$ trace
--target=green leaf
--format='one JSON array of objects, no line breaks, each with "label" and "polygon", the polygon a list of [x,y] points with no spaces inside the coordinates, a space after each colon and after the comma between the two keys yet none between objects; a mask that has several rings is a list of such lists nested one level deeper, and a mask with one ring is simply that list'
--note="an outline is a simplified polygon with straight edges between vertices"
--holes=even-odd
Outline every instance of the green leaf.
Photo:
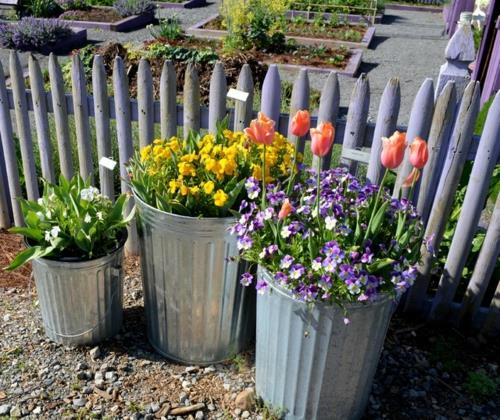
[{"label": "green leaf", "polygon": [[229,197],[223,209],[227,209],[232,208],[242,189],[245,183],[246,179],[241,179],[236,185],[228,194]]},{"label": "green leaf", "polygon": [[5,270],[11,271],[30,261],[34,259],[43,257],[48,255],[54,250],[54,246],[45,247],[39,246],[35,246],[26,249],[18,254],[11,263]]},{"label": "green leaf", "polygon": [[385,201],[382,205],[377,211],[372,221],[370,232],[371,234],[376,235],[382,222],[384,217],[385,217],[385,213],[389,204],[389,202]]},{"label": "green leaf", "polygon": [[354,236],[354,241],[357,242],[357,241],[361,235],[360,216],[358,208],[356,208],[356,226]]},{"label": "green leaf", "polygon": [[391,258],[385,258],[377,261],[367,266],[367,271],[372,274],[377,273],[388,266],[392,264],[395,260]]},{"label": "green leaf", "polygon": [[44,236],[40,230],[28,227],[13,227],[9,229],[10,234],[11,233],[20,234],[39,242],[43,240]]}]

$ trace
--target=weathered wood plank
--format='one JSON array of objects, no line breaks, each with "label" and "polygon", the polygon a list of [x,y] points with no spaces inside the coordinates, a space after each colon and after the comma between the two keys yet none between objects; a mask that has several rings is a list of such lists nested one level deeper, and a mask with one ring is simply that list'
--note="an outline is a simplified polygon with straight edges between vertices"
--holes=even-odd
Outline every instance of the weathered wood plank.
[{"label": "weathered wood plank", "polygon": [[237,89],[241,91],[249,93],[247,100],[245,102],[241,101],[235,101],[234,131],[241,131],[248,126],[252,118],[253,110],[254,86],[250,65],[244,64],[240,72],[237,84]]},{"label": "weathered wood plank", "polygon": [[423,170],[417,205],[417,211],[420,214],[425,226],[434,199],[435,193],[439,180],[440,170],[449,145],[449,134],[451,130],[453,122],[456,103],[456,92],[454,82],[448,82],[437,99],[428,141],[429,157],[428,161]]},{"label": "weathered wood plank", "polygon": [[498,195],[492,217],[490,221],[486,235],[465,294],[460,313],[460,321],[470,322],[477,314],[486,291],[494,272],[497,261],[500,255],[500,195]]},{"label": "weathered wood plank", "polygon": [[490,306],[488,315],[484,323],[481,333],[485,335],[493,334],[497,334],[500,329],[500,282],[499,282],[496,289],[492,300]]},{"label": "weathered wood plank", "polygon": [[[92,83],[94,103],[94,110],[98,160],[103,157],[112,158],[112,145],[111,140],[110,117],[109,101],[107,89],[107,77],[102,56],[96,55],[93,60],[92,77]],[[102,194],[114,201],[114,194],[113,171],[108,169],[99,164],[99,173],[100,187]]]},{"label": "weathered wood plank", "polygon": [[19,177],[19,170],[17,162],[12,125],[10,113],[4,73],[3,67],[0,62],[0,134],[7,178],[9,194],[10,206],[12,210],[15,226],[23,226],[24,220],[19,200],[22,196],[22,194]]},{"label": "weathered wood plank", "polygon": [[163,67],[160,82],[160,90],[161,134],[162,138],[166,139],[176,135],[177,133],[177,118],[176,95],[176,72],[171,60],[165,60]]},{"label": "weathered wood plank", "polygon": [[139,132],[139,142],[141,148],[153,142],[154,135],[154,121],[153,104],[154,100],[153,87],[153,81],[149,62],[145,59],[141,59],[139,63],[137,79],[138,78],[137,92],[139,112],[138,120]]},{"label": "weathered wood plank", "polygon": [[197,132],[200,128],[200,87],[198,73],[195,67],[190,63],[187,68],[185,73],[184,94],[184,120],[183,124],[184,138],[187,138],[191,130]]},{"label": "weathered wood plank", "polygon": [[[119,159],[122,193],[129,193],[131,189],[127,181],[129,176],[126,168],[126,164],[133,154],[133,144],[130,111],[130,103],[128,81],[122,58],[117,56],[114,61],[113,76],[114,98],[116,114],[116,125],[119,150]],[[127,252],[134,255],[138,254],[138,240],[136,224],[132,222],[128,228],[129,236],[126,245]],[[134,203],[133,197],[129,202],[128,212],[132,210]]]},{"label": "weathered wood plank", "polygon": [[14,100],[14,107],[17,129],[17,134],[19,138],[23,166],[23,170],[25,181],[28,199],[35,200],[39,198],[39,190],[33,150],[33,146],[29,116],[23,74],[18,54],[14,51],[11,51],[9,59],[10,69],[10,75]]},{"label": "weathered wood plank", "polygon": [[380,102],[377,119],[374,132],[369,162],[367,172],[367,178],[371,183],[380,184],[384,171],[380,159],[382,148],[382,137],[388,137],[392,135],[396,129],[396,126],[399,113],[401,97],[399,79],[395,78],[391,78],[388,82],[385,88]]},{"label": "weathered wood plank", "polygon": [[6,229],[11,227],[11,207],[9,197],[9,192],[7,176],[4,159],[3,149],[0,141],[0,229]]},{"label": "weathered wood plank", "polygon": [[[410,144],[418,136],[427,141],[432,119],[434,108],[434,98],[433,79],[427,78],[421,86],[416,96],[412,106],[406,137],[407,143]],[[413,169],[409,160],[409,148],[407,148],[403,162],[399,169],[393,193],[393,197],[398,197],[400,193],[402,184],[404,180]],[[402,196],[407,197],[408,190],[406,188]]]},{"label": "weathered wood plank", "polygon": [[89,120],[86,83],[83,65],[79,56],[76,53],[72,58],[71,76],[72,82],[72,89],[75,123],[75,131],[78,149],[79,171],[83,179],[90,179],[93,184],[93,174],[92,151]]},{"label": "weathered wood plank", "polygon": [[[340,88],[337,73],[332,71],[329,75],[322,90],[321,94],[317,120],[318,124],[325,122],[330,122],[334,125],[337,133],[339,126],[337,120],[340,102]],[[333,148],[322,160],[322,168],[326,169],[330,168]],[[313,167],[317,167],[317,157],[313,156]]]},{"label": "weathered wood plank", "polygon": [[[350,102],[347,116],[346,129],[344,135],[343,148],[348,149],[357,149],[363,145],[367,120],[370,100],[370,91],[369,82],[366,74],[362,74],[358,79],[353,89]],[[341,158],[341,166],[347,167],[350,173],[355,173],[357,168],[357,162],[346,158]]]},{"label": "weathered wood plank", "polygon": [[297,137],[292,134],[291,127],[292,119],[298,110],[309,110],[310,84],[307,69],[301,69],[295,81],[293,86],[289,112],[290,118],[288,129],[288,138],[297,148],[298,152],[303,153],[305,145],[305,137],[301,138]]},{"label": "weathered wood plank", "polygon": [[[429,239],[430,245],[437,250],[442,239],[447,221],[449,217],[457,188],[471,142],[475,120],[479,106],[479,84],[472,82],[466,88],[461,104],[457,121],[454,127],[451,144],[441,176],[425,233],[425,237]],[[429,283],[434,255],[422,246],[422,255],[419,267],[419,275],[415,283],[408,293],[404,310],[411,311],[418,311],[422,306]]]},{"label": "weathered wood plank", "polygon": [[53,158],[52,145],[50,139],[49,123],[48,118],[46,93],[44,87],[42,73],[38,61],[30,54],[29,61],[29,72],[34,114],[38,143],[42,175],[47,180],[52,183],[56,182],[53,164]]},{"label": "weathered wood plank", "polygon": [[[462,272],[471,248],[472,242],[487,195],[491,178],[496,162],[500,155],[500,94],[499,92],[489,111],[474,164],[470,176],[461,211],[441,278],[433,302],[431,317],[442,318],[447,316],[450,304],[454,296],[460,281]],[[479,87],[477,93],[477,104],[473,103],[470,112],[474,122],[479,109]],[[464,134],[471,137],[475,124],[471,124],[470,132]]]},{"label": "weathered wood plank", "polygon": [[281,102],[281,84],[280,77],[277,65],[273,64],[269,66],[269,67],[263,82],[261,97],[261,105],[260,110],[268,117],[275,121],[277,127],[279,121]]},{"label": "weathered wood plank", "polygon": [[208,129],[210,133],[215,134],[217,130],[217,123],[225,117],[227,112],[226,107],[227,83],[224,68],[221,62],[217,62],[214,67],[210,82],[209,99],[209,125]]}]

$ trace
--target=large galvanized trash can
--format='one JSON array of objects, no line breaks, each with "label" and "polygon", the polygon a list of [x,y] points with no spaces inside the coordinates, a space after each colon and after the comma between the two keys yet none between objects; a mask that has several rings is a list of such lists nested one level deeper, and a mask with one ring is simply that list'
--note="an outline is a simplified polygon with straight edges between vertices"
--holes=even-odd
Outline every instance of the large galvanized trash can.
[{"label": "large galvanized trash can", "polygon": [[322,420],[345,420],[361,418],[366,406],[392,312],[392,299],[387,297],[370,304],[351,304],[347,305],[349,324],[345,326],[343,310],[337,306],[319,304],[311,307],[291,297],[289,292],[278,286],[272,284],[272,278],[266,270],[260,269],[258,275],[270,284],[270,290],[257,298],[256,369],[256,393],[267,403],[283,412],[285,419]]},{"label": "large galvanized trash can", "polygon": [[154,348],[161,354],[172,360],[188,364],[206,365],[229,359],[238,353],[254,338],[255,324],[255,291],[240,285],[239,279],[244,269],[241,264],[230,260],[238,255],[235,236],[227,230],[234,222],[234,218],[198,218],[176,215],[155,209],[136,197],[138,226],[148,339]]},{"label": "large galvanized trash can", "polygon": [[32,265],[44,327],[48,337],[56,342],[71,346],[80,345],[91,345],[113,337],[120,330],[122,323],[123,279],[123,240],[118,249],[112,253],[103,257],[85,261],[61,261],[44,258],[33,260]]}]

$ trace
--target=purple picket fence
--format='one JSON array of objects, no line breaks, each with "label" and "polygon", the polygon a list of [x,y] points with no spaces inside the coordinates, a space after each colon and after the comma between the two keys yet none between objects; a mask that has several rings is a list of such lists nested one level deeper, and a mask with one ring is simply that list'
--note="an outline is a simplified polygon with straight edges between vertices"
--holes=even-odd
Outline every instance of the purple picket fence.
[{"label": "purple picket fence", "polygon": [[[87,83],[80,58],[75,55],[72,62],[72,92],[64,92],[60,66],[53,55],[49,60],[50,91],[46,91],[41,81],[41,70],[36,59],[29,60],[30,89],[26,89],[17,53],[12,53],[10,60],[11,88],[7,88],[3,71],[0,65],[0,134],[2,142],[0,161],[0,221],[3,227],[23,224],[18,197],[37,198],[39,176],[52,177],[59,171],[69,177],[77,168],[84,177],[95,173],[94,181],[111,199],[115,194],[111,172],[98,167],[98,160],[110,156],[113,144],[119,151],[119,170],[123,180],[128,176],[124,165],[136,148],[152,143],[157,125],[165,138],[183,128],[184,136],[189,129],[206,129],[212,131],[221,118],[228,116],[231,127],[241,131],[259,109],[275,120],[279,131],[285,135],[289,134],[290,115],[299,109],[310,108],[310,88],[307,68],[300,71],[294,84],[289,108],[284,112],[279,68],[275,65],[270,66],[262,86],[260,106],[253,107],[254,84],[248,64],[242,67],[237,89],[250,93],[248,101],[236,101],[234,108],[227,108],[227,84],[222,64],[217,64],[212,75],[208,107],[201,106],[199,78],[195,67],[189,66],[186,72],[182,105],[176,102],[175,69],[171,62],[165,62],[160,82],[161,92],[159,100],[154,99],[150,64],[145,60],[141,61],[138,72],[138,98],[130,98],[126,70],[121,58],[115,58],[113,74],[113,97],[109,97],[102,57],[95,56],[92,74],[92,95],[87,92]],[[457,230],[447,256],[444,274],[440,279],[433,278],[432,271],[435,256],[424,249],[419,278],[404,304],[404,308],[426,317],[464,322],[498,332],[500,295],[486,292],[499,286],[492,275],[499,253],[499,231],[498,200],[487,230],[485,241],[464,298],[458,299],[456,292],[462,281],[461,274],[477,229],[492,173],[500,154],[500,92],[490,108],[481,138],[473,136],[473,129],[479,111],[480,89],[477,82],[470,82],[465,89],[458,111],[455,116],[456,95],[454,82],[449,80],[434,100],[434,81],[425,79],[414,101],[408,127],[397,125],[401,96],[399,79],[390,79],[382,95],[376,124],[367,120],[371,97],[368,77],[363,74],[355,84],[345,119],[339,116],[340,91],[337,73],[331,72],[322,91],[318,110],[313,112],[312,125],[322,121],[333,121],[336,127],[335,143],[342,146],[340,154],[326,158],[327,165],[340,164],[376,183],[380,181],[382,170],[379,158],[382,136],[388,136],[396,129],[407,131],[409,141],[418,135],[428,141],[430,156],[420,183],[416,204],[426,223],[426,233],[435,249],[439,247],[452,207],[459,180],[467,160],[475,160]],[[131,228],[128,243],[129,252],[137,252],[137,232]],[[401,180],[409,169],[406,162],[397,177],[395,192],[399,192]],[[300,151],[305,149],[308,139],[291,137]],[[71,143],[69,116],[74,118],[76,144]],[[37,172],[34,158],[41,156],[41,173]],[[73,147],[79,156],[74,166],[71,161]],[[138,142],[134,141],[134,122],[138,123]],[[16,157],[16,142],[20,142],[21,160]],[[55,155],[59,156],[60,168],[54,168]],[[55,121],[53,132],[47,122],[49,117]],[[112,135],[111,121],[116,123],[116,135]],[[128,191],[128,184],[122,181],[121,191]],[[93,160],[91,150],[96,148],[98,157]]]}]

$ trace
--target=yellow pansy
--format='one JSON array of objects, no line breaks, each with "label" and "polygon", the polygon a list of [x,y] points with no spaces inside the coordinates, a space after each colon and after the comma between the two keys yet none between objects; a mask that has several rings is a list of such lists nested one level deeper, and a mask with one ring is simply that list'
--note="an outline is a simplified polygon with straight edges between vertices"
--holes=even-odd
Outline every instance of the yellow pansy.
[{"label": "yellow pansy", "polygon": [[218,207],[223,207],[227,201],[229,196],[222,190],[219,189],[214,195],[213,197],[214,199],[214,204]]},{"label": "yellow pansy", "polygon": [[182,184],[179,191],[180,191],[180,192],[182,196],[186,196],[189,192],[189,187],[185,186],[187,185]]},{"label": "yellow pansy", "polygon": [[206,194],[211,194],[213,191],[215,187],[214,182],[212,181],[207,181],[203,186],[203,190],[205,193]]}]

